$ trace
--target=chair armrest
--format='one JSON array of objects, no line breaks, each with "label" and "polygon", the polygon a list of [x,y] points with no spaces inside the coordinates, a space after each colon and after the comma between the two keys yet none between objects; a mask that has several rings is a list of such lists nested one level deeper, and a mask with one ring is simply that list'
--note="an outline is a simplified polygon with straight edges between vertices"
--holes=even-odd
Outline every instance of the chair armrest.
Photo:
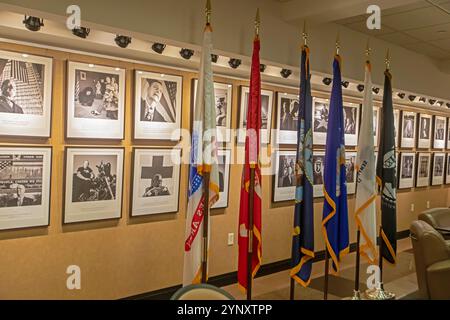
[{"label": "chair armrest", "polygon": [[450,259],[442,261],[433,264],[427,268],[428,287],[431,299],[450,299],[450,285],[449,287],[450,279]]}]

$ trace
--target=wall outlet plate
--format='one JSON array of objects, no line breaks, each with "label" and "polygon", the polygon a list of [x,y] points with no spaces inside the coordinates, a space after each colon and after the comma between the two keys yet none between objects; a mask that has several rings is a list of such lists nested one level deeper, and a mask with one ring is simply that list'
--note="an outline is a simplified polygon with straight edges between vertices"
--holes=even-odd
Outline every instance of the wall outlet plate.
[{"label": "wall outlet plate", "polygon": [[232,246],[234,243],[234,233],[229,233],[228,236],[228,246]]}]

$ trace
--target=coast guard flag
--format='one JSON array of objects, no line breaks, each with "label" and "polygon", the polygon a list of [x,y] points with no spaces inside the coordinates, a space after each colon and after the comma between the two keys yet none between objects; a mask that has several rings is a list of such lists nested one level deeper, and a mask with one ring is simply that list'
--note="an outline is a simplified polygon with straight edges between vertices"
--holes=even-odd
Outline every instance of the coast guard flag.
[{"label": "coast guard flag", "polygon": [[340,56],[336,55],[334,59],[333,68],[333,84],[330,102],[324,169],[324,195],[325,197],[323,210],[322,231],[327,249],[332,261],[334,273],[339,272],[339,263],[343,255],[349,252],[348,214],[345,157],[344,122],[341,81],[341,72],[340,68],[341,64]]},{"label": "coast guard flag", "polygon": [[381,195],[381,222],[382,226],[380,235],[381,241],[380,248],[382,257],[390,263],[396,263],[396,189],[397,185],[396,170],[395,139],[395,130],[392,97],[391,75],[387,69],[385,72],[385,78],[381,128],[381,136],[377,168],[377,183],[380,189]]},{"label": "coast guard flag", "polygon": [[374,264],[377,262],[376,238],[377,236],[376,223],[376,198],[377,194],[375,172],[376,167],[375,162],[373,131],[373,103],[371,73],[371,63],[367,61],[365,67],[365,71],[364,98],[362,106],[362,115],[358,145],[358,149],[356,165],[357,172],[357,186],[355,212],[355,220],[361,234],[360,247],[360,252],[361,256],[365,257],[369,263]]},{"label": "coast guard flag", "polygon": [[310,82],[309,55],[309,48],[305,45],[302,49],[301,66],[300,101],[299,114],[298,119],[296,173],[296,186],[294,220],[294,226],[292,244],[292,268],[290,274],[292,278],[305,287],[309,286],[312,266],[312,258],[314,258],[314,232],[313,187],[313,176],[312,149],[313,145],[312,124],[312,102]]},{"label": "coast guard flag", "polygon": [[[255,276],[261,264],[262,253],[261,222],[262,188],[261,190],[261,173],[259,165],[260,135],[261,121],[261,97],[260,62],[259,58],[260,44],[259,38],[257,36],[254,41],[251,72],[249,101],[247,111],[247,120],[245,150],[245,162],[243,170],[240,200],[238,243],[239,247],[238,268],[238,284],[241,289],[246,292],[247,288],[247,257],[249,245],[249,223],[248,218],[249,214],[253,214],[253,221],[252,260],[252,277]],[[255,185],[253,194],[249,193],[251,167],[255,167]],[[254,202],[253,212],[249,212],[249,198],[253,196]]]},{"label": "coast guard flag", "polygon": [[199,78],[196,95],[192,137],[192,142],[190,159],[191,163],[189,177],[189,194],[186,227],[183,285],[187,285],[195,283],[200,283],[202,274],[202,254],[203,250],[202,243],[203,228],[210,228],[203,223],[204,214],[209,211],[204,206],[204,198],[203,187],[204,181],[203,177],[205,172],[210,172],[209,193],[209,206],[211,206],[219,199],[219,177],[218,173],[216,139],[217,135],[216,126],[216,120],[215,101],[213,85],[213,77],[211,63],[212,37],[212,30],[209,24],[205,27],[202,54],[200,64]]}]

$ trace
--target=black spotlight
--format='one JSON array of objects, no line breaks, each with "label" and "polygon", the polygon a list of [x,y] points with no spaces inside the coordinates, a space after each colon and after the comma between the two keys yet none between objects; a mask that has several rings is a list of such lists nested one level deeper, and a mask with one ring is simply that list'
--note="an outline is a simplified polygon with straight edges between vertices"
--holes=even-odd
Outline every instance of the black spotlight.
[{"label": "black spotlight", "polygon": [[348,88],[349,84],[349,81],[342,81],[342,83],[341,83],[344,88]]},{"label": "black spotlight", "polygon": [[285,69],[283,68],[280,72],[281,76],[284,78],[288,78],[292,73],[293,72],[289,69]]},{"label": "black spotlight", "polygon": [[429,103],[432,105],[434,105],[436,102],[436,100],[434,99],[429,99]]},{"label": "black spotlight", "polygon": [[211,60],[213,63],[217,63],[218,59],[218,55],[216,54],[211,54]]},{"label": "black spotlight", "polygon": [[179,53],[180,53],[181,57],[187,60],[188,60],[193,56],[194,52],[192,49],[182,48]]},{"label": "black spotlight", "polygon": [[42,26],[44,26],[43,19],[37,18],[39,17],[28,16],[27,18],[26,14],[23,22],[26,28],[31,31],[39,31]]},{"label": "black spotlight", "polygon": [[261,73],[265,72],[267,66],[264,64],[260,64],[260,72],[263,72]]},{"label": "black spotlight", "polygon": [[443,106],[444,102],[442,101],[438,101],[437,103],[441,108]]},{"label": "black spotlight", "polygon": [[408,98],[411,102],[415,100],[416,98],[417,97],[413,95],[409,95]]},{"label": "black spotlight", "polygon": [[450,103],[446,103],[447,108],[450,108]]},{"label": "black spotlight", "polygon": [[116,35],[115,41],[118,46],[122,48],[126,48],[131,42],[131,37],[127,36],[120,35]]},{"label": "black spotlight", "polygon": [[89,35],[90,31],[90,29],[89,28],[81,27],[74,27],[76,28],[72,29],[72,32],[74,35],[84,39]]},{"label": "black spotlight", "polygon": [[332,83],[332,79],[327,77],[325,78],[324,78],[322,82],[326,85],[328,86]]},{"label": "black spotlight", "polygon": [[372,89],[373,93],[378,94],[380,90],[380,88],[376,87],[375,87]]},{"label": "black spotlight", "polygon": [[421,102],[426,103],[426,98],[424,97],[420,97],[419,100]]},{"label": "black spotlight", "polygon": [[363,92],[365,87],[363,84],[359,84],[357,87],[357,89],[359,92]]},{"label": "black spotlight", "polygon": [[227,63],[229,64],[231,68],[235,69],[239,67],[241,63],[241,60],[240,59],[230,58],[229,62]]},{"label": "black spotlight", "polygon": [[399,93],[397,94],[400,99],[404,99],[405,97],[405,93]]},{"label": "black spotlight", "polygon": [[166,47],[166,45],[161,43],[154,43],[152,46],[152,50],[157,53],[160,54],[162,54]]}]

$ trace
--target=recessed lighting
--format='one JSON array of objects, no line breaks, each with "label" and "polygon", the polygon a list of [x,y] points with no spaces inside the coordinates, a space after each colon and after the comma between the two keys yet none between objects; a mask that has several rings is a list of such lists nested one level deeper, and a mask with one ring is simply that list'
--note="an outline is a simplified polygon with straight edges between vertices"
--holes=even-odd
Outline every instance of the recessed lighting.
[{"label": "recessed lighting", "polygon": [[30,55],[27,54],[22,54],[22,57],[26,58]]},{"label": "recessed lighting", "polygon": [[228,84],[228,87],[231,88],[233,86],[230,84]]},{"label": "recessed lighting", "polygon": [[94,68],[96,66],[93,64],[89,64],[90,69],[91,68]]},{"label": "recessed lighting", "polygon": [[140,74],[144,73],[142,71],[138,71],[139,75]]},{"label": "recessed lighting", "polygon": [[284,93],[285,96],[287,96],[287,93]]},{"label": "recessed lighting", "polygon": [[161,74],[161,77],[165,77],[165,74]]},{"label": "recessed lighting", "polygon": [[116,67],[115,69],[116,71],[120,71],[120,68]]}]

